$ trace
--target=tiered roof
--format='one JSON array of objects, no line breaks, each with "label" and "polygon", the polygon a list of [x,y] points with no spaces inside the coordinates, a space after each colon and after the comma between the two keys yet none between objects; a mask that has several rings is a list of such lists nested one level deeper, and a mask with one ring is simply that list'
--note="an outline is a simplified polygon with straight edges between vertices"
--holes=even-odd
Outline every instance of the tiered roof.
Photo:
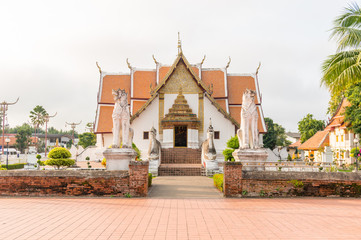
[{"label": "tiered roof", "polygon": [[132,121],[141,114],[152,101],[156,98],[159,91],[165,84],[179,64],[184,63],[198,85],[202,89],[206,96],[221,113],[238,127],[240,122],[240,112],[242,104],[242,96],[244,91],[248,88],[256,91],[257,95],[255,101],[258,106],[259,119],[258,124],[258,128],[262,134],[266,132],[261,103],[261,99],[258,85],[257,74],[228,74],[227,67],[223,68],[202,68],[202,63],[191,65],[184,56],[182,51],[180,51],[174,63],[170,66],[163,65],[156,61],[156,68],[149,70],[134,68],[129,65],[130,73],[108,73],[100,70],[100,85],[98,95],[98,104],[95,131],[97,133],[111,133],[112,125],[112,114],[114,101],[110,90],[119,88],[125,89],[128,94],[128,100],[131,104]]}]

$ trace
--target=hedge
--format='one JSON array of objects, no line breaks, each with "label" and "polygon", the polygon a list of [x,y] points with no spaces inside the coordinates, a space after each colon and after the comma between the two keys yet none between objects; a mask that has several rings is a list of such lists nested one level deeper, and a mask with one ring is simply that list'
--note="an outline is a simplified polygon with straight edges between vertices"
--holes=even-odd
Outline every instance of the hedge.
[{"label": "hedge", "polygon": [[223,192],[223,174],[214,174],[213,176],[214,184],[219,190]]},{"label": "hedge", "polygon": [[149,188],[152,184],[152,177],[153,179],[152,173],[148,173],[148,186]]},{"label": "hedge", "polygon": [[[15,164],[8,164],[8,170],[15,169],[20,169],[24,168],[25,163],[17,163]],[[1,166],[0,164],[0,168],[6,168],[6,164],[2,164]]]}]

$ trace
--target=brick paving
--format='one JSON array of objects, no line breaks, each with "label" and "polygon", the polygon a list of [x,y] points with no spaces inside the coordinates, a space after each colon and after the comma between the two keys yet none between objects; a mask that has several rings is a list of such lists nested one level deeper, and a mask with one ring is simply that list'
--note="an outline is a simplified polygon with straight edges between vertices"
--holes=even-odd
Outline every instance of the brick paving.
[{"label": "brick paving", "polygon": [[293,239],[361,239],[361,199],[327,199],[323,198],[267,199],[169,199],[133,198],[129,199],[121,198],[0,198],[0,224],[1,228],[0,239],[149,239]]}]

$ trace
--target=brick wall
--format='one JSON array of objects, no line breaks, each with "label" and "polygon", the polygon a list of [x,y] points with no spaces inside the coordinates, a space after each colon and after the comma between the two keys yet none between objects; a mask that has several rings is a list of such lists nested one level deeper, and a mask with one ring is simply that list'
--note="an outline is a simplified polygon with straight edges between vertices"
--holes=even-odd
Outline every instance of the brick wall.
[{"label": "brick wall", "polygon": [[71,170],[56,170],[14,171],[0,171],[0,196],[62,196],[66,195],[71,196],[122,196],[127,193],[133,196],[147,196],[148,188],[148,162],[131,162],[129,166],[129,171],[107,171],[85,170],[69,171]]},{"label": "brick wall", "polygon": [[338,173],[314,172],[242,172],[242,164],[231,162],[226,162],[224,165],[224,195],[227,197],[281,197],[304,196],[329,197],[331,196],[344,197],[361,197],[361,173],[346,173],[342,172]]}]

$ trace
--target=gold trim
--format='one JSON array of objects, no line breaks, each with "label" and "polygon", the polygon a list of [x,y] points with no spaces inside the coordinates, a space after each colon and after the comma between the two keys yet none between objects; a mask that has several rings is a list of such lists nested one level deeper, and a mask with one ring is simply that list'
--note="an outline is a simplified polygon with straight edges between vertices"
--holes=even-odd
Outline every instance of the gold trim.
[{"label": "gold trim", "polygon": [[204,98],[203,93],[199,93],[198,100],[198,117],[200,121],[200,124],[198,132],[199,132],[199,136],[201,134],[203,134],[204,122]]},{"label": "gold trim", "polygon": [[163,133],[162,122],[161,124],[163,117],[164,119],[164,95],[165,94],[161,93],[159,95],[159,123],[158,121],[159,127],[159,134],[163,134]]}]

